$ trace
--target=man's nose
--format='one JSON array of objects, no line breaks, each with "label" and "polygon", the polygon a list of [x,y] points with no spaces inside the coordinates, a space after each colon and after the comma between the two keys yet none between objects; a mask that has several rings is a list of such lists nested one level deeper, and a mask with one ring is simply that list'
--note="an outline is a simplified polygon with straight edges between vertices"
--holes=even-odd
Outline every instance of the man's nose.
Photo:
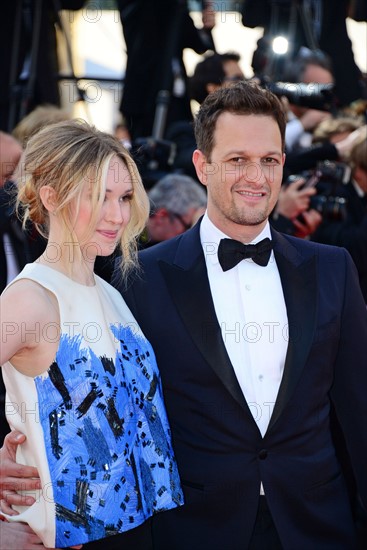
[{"label": "man's nose", "polygon": [[247,181],[245,182],[251,183],[255,185],[264,183],[266,180],[266,174],[263,167],[260,162],[248,162],[243,167],[242,177]]}]

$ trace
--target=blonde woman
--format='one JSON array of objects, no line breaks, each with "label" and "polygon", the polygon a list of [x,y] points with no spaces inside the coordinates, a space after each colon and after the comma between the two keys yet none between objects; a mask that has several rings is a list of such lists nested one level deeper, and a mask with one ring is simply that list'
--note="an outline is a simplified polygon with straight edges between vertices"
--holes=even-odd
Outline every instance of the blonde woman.
[{"label": "blonde woman", "polygon": [[1,364],[7,391],[7,416],[11,428],[22,431],[28,438],[17,454],[17,461],[38,468],[42,486],[34,504],[17,508],[18,515],[6,516],[8,521],[21,521],[29,524],[47,547],[66,547],[85,543],[135,528],[156,512],[171,509],[183,503],[180,483],[171,445],[158,371],[153,351],[119,293],[92,272],[96,256],[110,255],[119,243],[122,251],[122,278],[135,263],[136,240],[145,225],[149,209],[147,197],[135,165],[128,153],[115,138],[79,121],[69,121],[47,126],[29,140],[18,170],[18,203],[25,223],[29,218],[42,233],[47,232],[48,243],[44,253],[36,262],[27,265],[1,296],[2,328]]}]

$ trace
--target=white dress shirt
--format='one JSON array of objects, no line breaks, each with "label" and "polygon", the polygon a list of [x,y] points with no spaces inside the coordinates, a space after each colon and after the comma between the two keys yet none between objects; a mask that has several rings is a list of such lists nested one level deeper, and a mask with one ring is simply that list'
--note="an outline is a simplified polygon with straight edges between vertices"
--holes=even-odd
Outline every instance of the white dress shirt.
[{"label": "white dress shirt", "polygon": [[[250,259],[243,260],[235,267],[224,273],[218,261],[217,250],[220,239],[228,237],[213,225],[206,213],[201,223],[200,236],[206,262],[211,292],[218,321],[222,331],[223,340],[240,386],[262,436],[266,432],[274,406],[283,373],[288,341],[288,320],[280,278],[273,252],[266,267],[259,266]],[[252,244],[272,235],[268,224]]]}]

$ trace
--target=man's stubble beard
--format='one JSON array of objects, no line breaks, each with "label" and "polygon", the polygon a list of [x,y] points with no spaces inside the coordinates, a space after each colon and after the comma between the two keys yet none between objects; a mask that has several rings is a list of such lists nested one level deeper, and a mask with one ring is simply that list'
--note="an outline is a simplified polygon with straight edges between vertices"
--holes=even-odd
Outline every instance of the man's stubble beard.
[{"label": "man's stubble beard", "polygon": [[268,219],[270,213],[269,200],[262,210],[256,212],[255,208],[251,211],[250,207],[244,207],[243,209],[239,209],[234,203],[228,208],[223,209],[214,200],[214,203],[220,210],[225,220],[242,226],[256,226],[261,224]]}]

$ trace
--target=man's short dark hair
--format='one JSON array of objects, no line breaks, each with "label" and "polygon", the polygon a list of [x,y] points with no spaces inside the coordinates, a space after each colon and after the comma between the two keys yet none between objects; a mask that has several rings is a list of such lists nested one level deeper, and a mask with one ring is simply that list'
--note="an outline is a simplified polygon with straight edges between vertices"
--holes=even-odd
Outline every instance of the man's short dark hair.
[{"label": "man's short dark hair", "polygon": [[217,120],[220,115],[225,112],[240,115],[262,115],[271,117],[275,120],[279,128],[281,136],[283,151],[284,149],[286,118],[283,107],[279,99],[270,91],[261,87],[253,81],[240,81],[228,87],[220,88],[207,96],[205,100],[202,104],[196,116],[194,125],[196,142],[198,147],[209,161],[214,145],[214,134]]}]

